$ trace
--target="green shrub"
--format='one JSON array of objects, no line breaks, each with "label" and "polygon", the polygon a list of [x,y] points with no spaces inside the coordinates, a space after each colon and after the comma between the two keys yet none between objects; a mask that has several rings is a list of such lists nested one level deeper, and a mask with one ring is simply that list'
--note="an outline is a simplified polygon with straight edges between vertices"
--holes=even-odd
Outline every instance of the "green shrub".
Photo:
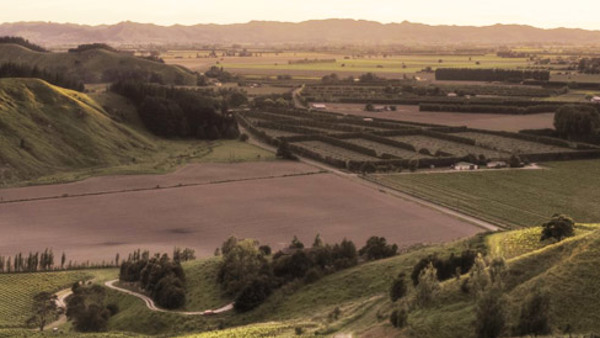
[{"label": "green shrub", "polygon": [[574,235],[574,220],[567,216],[555,214],[550,221],[547,222],[542,225],[543,228],[541,236],[541,241],[552,238],[557,239],[555,240],[560,241],[563,239]]}]

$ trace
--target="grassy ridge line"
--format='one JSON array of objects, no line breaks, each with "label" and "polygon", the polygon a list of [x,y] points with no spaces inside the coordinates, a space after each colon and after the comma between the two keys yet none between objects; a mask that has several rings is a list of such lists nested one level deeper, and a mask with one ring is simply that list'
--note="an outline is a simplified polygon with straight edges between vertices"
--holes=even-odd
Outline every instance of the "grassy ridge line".
[{"label": "grassy ridge line", "polygon": [[124,125],[120,125],[111,120],[104,111],[93,108],[98,105],[84,102],[93,102],[87,95],[57,87],[40,80],[30,79],[0,79],[0,124],[0,145],[0,185],[6,185],[19,181],[42,176],[50,172],[57,172],[101,165],[115,165],[132,162],[132,158],[142,158],[155,148],[153,142],[147,137]]},{"label": "grassy ridge line", "polygon": [[0,63],[18,61],[19,63],[37,67],[43,69],[60,72],[75,78],[81,79],[84,83],[94,83],[105,82],[103,76],[107,70],[120,71],[118,72],[142,71],[159,74],[166,84],[172,84],[195,85],[197,80],[195,75],[183,67],[163,64],[121,53],[116,53],[102,49],[97,49],[74,53],[45,53],[35,52],[21,46],[13,44],[0,44]]}]

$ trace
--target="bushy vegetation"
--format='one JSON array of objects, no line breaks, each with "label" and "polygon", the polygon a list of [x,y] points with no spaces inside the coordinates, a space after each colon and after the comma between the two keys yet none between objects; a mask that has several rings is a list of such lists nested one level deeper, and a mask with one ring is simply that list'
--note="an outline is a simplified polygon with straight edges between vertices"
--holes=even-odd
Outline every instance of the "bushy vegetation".
[{"label": "bushy vegetation", "polygon": [[[235,309],[239,312],[245,312],[253,309],[263,303],[273,291],[289,283],[313,283],[326,275],[340,270],[349,268],[358,264],[358,253],[352,241],[344,240],[333,245],[323,243],[318,234],[310,248],[306,248],[295,236],[287,249],[276,252],[269,260],[267,256],[270,250],[264,250],[257,241],[248,239],[241,240],[232,237],[225,241],[220,249],[223,255],[223,260],[219,269],[218,279],[224,293],[230,296],[235,296]],[[371,259],[384,258],[378,254]],[[381,242],[386,248],[385,239]]]},{"label": "bushy vegetation", "polygon": [[169,309],[174,309],[184,306],[186,301],[185,292],[185,274],[179,262],[172,260],[165,254],[161,255],[157,254],[150,258],[149,251],[141,252],[138,250],[129,256],[129,258],[121,264],[119,278],[121,281],[139,283],[139,286],[148,293],[159,306]]},{"label": "bushy vegetation", "polygon": [[431,264],[436,269],[437,279],[441,281],[447,280],[457,275],[463,274],[469,271],[473,265],[477,256],[477,252],[473,250],[464,250],[458,257],[452,253],[447,259],[440,258],[436,255],[431,255],[420,260],[413,268],[411,275],[411,279],[414,285],[418,285],[419,281],[419,277],[423,271]]},{"label": "bushy vegetation", "polygon": [[93,43],[89,44],[82,44],[77,46],[79,47],[69,49],[68,52],[71,53],[79,53],[91,50],[101,49],[116,53],[119,51],[118,50],[105,43]]},{"label": "bushy vegetation", "polygon": [[207,78],[211,78],[216,79],[221,82],[224,83],[236,81],[238,78],[230,73],[224,70],[223,67],[212,66],[209,70],[204,73],[204,74]]},{"label": "bushy vegetation", "polygon": [[108,328],[108,321],[111,316],[115,314],[114,310],[118,311],[113,304],[109,306],[105,305],[106,291],[104,288],[96,284],[90,286],[82,285],[75,283],[72,288],[73,294],[66,299],[66,315],[68,320],[72,321],[75,329],[80,332],[105,332]]},{"label": "bushy vegetation", "polygon": [[554,119],[554,126],[559,136],[570,139],[581,140],[585,140],[597,134],[600,129],[600,113],[594,107],[587,105],[566,105],[561,107],[556,111]]},{"label": "bushy vegetation", "polygon": [[25,39],[21,37],[11,36],[2,36],[4,37],[0,37],[0,44],[16,44],[24,47],[29,49],[33,51],[45,53],[48,52],[46,49]]},{"label": "bushy vegetation", "polygon": [[581,58],[578,64],[577,69],[580,73],[589,74],[600,74],[600,58]]},{"label": "bushy vegetation", "polygon": [[128,98],[135,104],[138,109],[140,117],[148,129],[159,136],[168,137],[189,137],[202,139],[237,138],[239,133],[235,119],[231,116],[219,113],[220,109],[226,107],[226,103],[218,98],[213,92],[170,88],[139,82],[125,81],[112,84],[111,90]]},{"label": "bushy vegetation", "polygon": [[368,260],[376,260],[391,257],[397,254],[398,248],[397,244],[388,244],[384,237],[373,236],[368,239],[366,245],[359,250],[359,255],[364,257]]},{"label": "bushy vegetation", "polygon": [[36,66],[32,67],[24,64],[19,64],[11,62],[0,64],[0,78],[38,78],[57,86],[82,92],[84,89],[84,85],[81,81],[69,77],[59,72],[51,72],[46,70],[40,69]]},{"label": "bushy vegetation", "polygon": [[542,225],[542,229],[541,240],[543,241],[551,238],[557,241],[560,241],[566,237],[570,237],[574,235],[574,220],[567,216],[555,214],[550,221],[547,222]]}]

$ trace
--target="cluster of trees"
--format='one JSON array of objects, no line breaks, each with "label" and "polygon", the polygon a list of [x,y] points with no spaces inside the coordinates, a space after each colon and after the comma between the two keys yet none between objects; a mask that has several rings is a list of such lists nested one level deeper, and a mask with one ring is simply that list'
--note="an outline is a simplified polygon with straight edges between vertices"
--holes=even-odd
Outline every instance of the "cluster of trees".
[{"label": "cluster of trees", "polygon": [[183,249],[176,247],[173,252],[173,260],[176,262],[184,262],[194,260],[196,259],[195,254],[195,250],[188,248]]},{"label": "cluster of trees", "polygon": [[436,80],[474,81],[496,81],[519,82],[527,79],[531,79],[543,81],[547,81],[550,79],[550,75],[549,71],[543,71],[533,70],[535,71],[521,70],[493,69],[461,68],[438,68],[435,72]]},{"label": "cluster of trees", "polygon": [[477,113],[500,114],[505,114],[522,115],[552,112],[556,111],[561,106],[557,104],[542,104],[523,107],[518,106],[498,105],[476,104],[442,104],[423,103],[419,104],[419,111],[440,112],[454,112]]},{"label": "cluster of trees", "polygon": [[293,106],[292,102],[293,98],[291,93],[285,93],[283,94],[277,94],[263,95],[255,97],[252,102],[252,105],[257,108],[270,108],[274,107],[281,108],[288,108]]},{"label": "cluster of trees", "polygon": [[542,225],[542,232],[540,240],[543,241],[547,239],[553,239],[560,242],[563,238],[574,236],[574,223],[573,219],[565,215],[555,214],[550,220]]},{"label": "cluster of trees", "polygon": [[241,312],[248,311],[260,305],[274,290],[294,281],[302,283],[312,283],[327,274],[354,266],[358,264],[360,253],[365,259],[372,260],[388,257],[397,253],[397,246],[387,244],[385,238],[373,236],[359,252],[353,242],[345,239],[339,243],[332,245],[324,243],[318,234],[311,247],[307,249],[302,242],[295,236],[288,248],[272,255],[270,261],[271,249],[267,246],[261,246],[257,241],[249,239],[240,240],[234,237],[229,238],[220,248],[223,258],[218,275],[218,280],[226,294],[235,297],[235,310]]},{"label": "cluster of trees", "polygon": [[[101,77],[102,82],[136,81],[153,83],[160,84],[164,84],[166,83],[162,75],[159,73],[141,69],[130,69],[108,68],[103,71]],[[184,76],[180,74],[176,74],[173,83],[176,85],[184,85],[185,81]]]},{"label": "cluster of trees", "polygon": [[239,133],[235,119],[230,115],[218,113],[218,110],[227,110],[227,102],[220,98],[212,91],[201,91],[159,86],[136,81],[121,81],[111,85],[111,90],[128,98],[136,105],[141,119],[147,128],[157,135],[165,137],[181,137],[186,138],[191,137],[201,139],[237,138]]},{"label": "cluster of trees", "polygon": [[495,54],[499,57],[506,58],[529,58],[530,56],[530,54],[522,52],[517,52],[510,50],[505,50],[503,51],[499,51]]},{"label": "cluster of trees", "polygon": [[78,53],[90,50],[101,49],[117,53],[119,52],[118,50],[105,43],[92,43],[90,44],[82,44],[75,48],[68,49],[69,54],[70,53]]},{"label": "cluster of trees", "polygon": [[597,109],[589,105],[564,105],[556,110],[554,118],[554,126],[559,136],[568,139],[581,140],[585,141],[592,138],[600,133],[600,115]]},{"label": "cluster of trees", "polygon": [[[506,293],[505,279],[508,274],[505,261],[501,258],[490,259],[478,253],[470,267],[467,271],[461,271],[462,276],[457,276],[456,282],[460,284],[459,292],[470,295],[475,303],[475,310],[474,335],[479,338],[494,338],[508,334],[516,336],[535,335],[546,335],[551,333],[550,317],[551,309],[550,297],[544,290],[538,287],[525,299],[518,302],[510,302]],[[405,327],[408,323],[409,315],[412,311],[429,307],[435,304],[441,291],[439,273],[433,262],[429,261],[423,268],[421,262],[415,266],[415,270],[419,272],[414,290],[409,290],[406,285],[405,276],[402,272],[395,278],[390,287],[389,295],[393,303],[393,309],[389,318],[392,325],[398,328]],[[511,313],[517,313],[514,325],[509,325]],[[512,303],[520,303],[520,309],[511,309]]]},{"label": "cluster of trees", "polygon": [[54,85],[78,91],[82,92],[84,89],[84,85],[81,81],[64,75],[64,74],[56,72],[51,72],[46,70],[40,69],[36,66],[31,66],[23,64],[19,64],[11,62],[0,64],[0,78],[38,78],[48,82]]},{"label": "cluster of trees", "polygon": [[20,45],[31,50],[39,52],[48,52],[48,50],[21,37],[9,36],[2,36],[4,37],[0,37],[0,44],[15,44]]},{"label": "cluster of trees", "polygon": [[458,256],[453,253],[446,259],[439,258],[437,255],[431,255],[420,260],[413,268],[411,275],[411,279],[414,285],[419,284],[419,277],[424,270],[431,264],[436,270],[436,276],[439,281],[444,281],[468,272],[474,264],[477,254],[474,250],[465,250]]},{"label": "cluster of trees", "polygon": [[579,72],[587,74],[600,74],[600,58],[582,58],[579,62],[577,68]]},{"label": "cluster of trees", "polygon": [[140,287],[147,292],[156,303],[163,308],[172,309],[181,307],[186,303],[185,286],[185,275],[179,261],[171,260],[167,254],[157,254],[151,257],[147,251],[140,253],[139,250],[130,255],[127,261],[122,262],[120,269],[119,279],[122,281],[139,283]]},{"label": "cluster of trees", "polygon": [[[11,256],[5,257],[0,255],[0,272],[26,272],[49,271],[54,269],[54,252],[50,249],[45,249],[44,251],[32,253],[31,252],[26,256],[21,253],[16,254],[11,262]],[[64,268],[66,257],[64,252],[61,259],[61,269]]]},{"label": "cluster of trees", "polygon": [[102,332],[107,331],[108,320],[119,311],[118,306],[114,304],[105,305],[106,291],[102,286],[96,284],[90,286],[80,285],[80,283],[75,283],[72,288],[73,294],[66,299],[66,317],[72,322],[75,329],[80,332]]},{"label": "cluster of trees", "polygon": [[236,81],[238,78],[232,74],[227,71],[225,71],[223,67],[213,66],[203,74],[208,78],[211,78],[216,79],[220,82],[224,83]]}]

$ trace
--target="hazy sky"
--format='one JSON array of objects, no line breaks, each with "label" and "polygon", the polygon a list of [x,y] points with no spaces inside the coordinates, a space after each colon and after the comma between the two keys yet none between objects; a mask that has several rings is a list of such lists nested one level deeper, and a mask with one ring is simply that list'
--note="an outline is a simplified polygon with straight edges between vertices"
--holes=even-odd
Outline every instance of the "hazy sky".
[{"label": "hazy sky", "polygon": [[571,0],[567,1],[549,0],[405,0],[212,0],[6,0],[0,0],[0,22],[37,21],[68,22],[86,24],[111,24],[127,20],[164,25],[181,24],[188,25],[200,23],[240,23],[256,20],[290,21],[295,22],[312,19],[341,18],[366,19],[385,23],[407,21],[431,24],[488,25],[499,23],[515,23],[547,28],[560,27],[582,28],[600,30],[600,0]]}]

